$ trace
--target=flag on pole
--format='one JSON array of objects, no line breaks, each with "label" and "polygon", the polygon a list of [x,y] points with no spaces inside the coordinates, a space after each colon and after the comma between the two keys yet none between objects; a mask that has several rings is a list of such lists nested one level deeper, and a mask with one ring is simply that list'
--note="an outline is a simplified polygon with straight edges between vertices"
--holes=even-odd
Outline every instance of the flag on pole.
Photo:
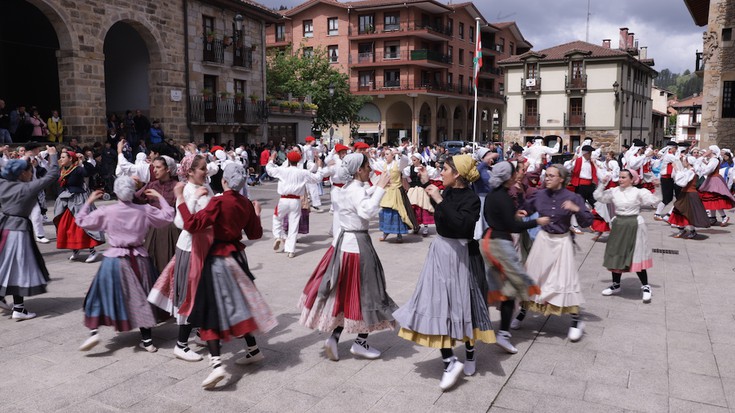
[{"label": "flag on pole", "polygon": [[478,86],[478,77],[480,69],[483,65],[482,56],[482,49],[479,25],[478,26],[478,30],[476,31],[477,35],[474,62],[474,76],[475,90]]}]

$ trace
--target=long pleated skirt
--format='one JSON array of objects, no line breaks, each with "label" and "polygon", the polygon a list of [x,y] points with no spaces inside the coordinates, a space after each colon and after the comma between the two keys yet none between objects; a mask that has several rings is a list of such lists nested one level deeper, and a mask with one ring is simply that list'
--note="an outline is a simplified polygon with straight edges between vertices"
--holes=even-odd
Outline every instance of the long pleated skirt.
[{"label": "long pleated skirt", "polygon": [[154,307],[147,302],[147,297],[158,274],[149,257],[136,256],[133,264],[131,258],[127,257],[105,257],[100,266],[91,284],[84,301],[84,325],[92,330],[101,326],[112,326],[117,331],[127,331],[139,328],[153,328],[158,321]]},{"label": "long pleated skirt", "polygon": [[485,261],[488,287],[487,301],[491,305],[504,301],[518,299],[526,302],[530,296],[539,294],[540,290],[533,280],[527,273],[521,261],[520,256],[512,240],[490,237],[491,231],[482,238],[480,250]]},{"label": "long pleated skirt", "polygon": [[580,305],[584,303],[579,280],[579,274],[575,264],[573,243],[570,233],[558,234],[551,234],[541,229],[537,235],[532,248],[526,262],[526,268],[528,273],[541,290],[540,294],[529,297],[529,301],[523,303],[524,308],[547,315],[559,315],[567,313],[578,314]]},{"label": "long pleated skirt", "polygon": [[451,348],[459,341],[469,341],[473,343],[478,340],[488,343],[495,343],[495,337],[482,289],[478,282],[478,278],[484,278],[484,268],[480,254],[471,259],[467,239],[453,239],[437,236],[431,244],[415,290],[410,300],[392,314],[401,326],[398,336],[423,346],[434,348]]},{"label": "long pleated skirt", "polygon": [[647,239],[647,229],[644,219],[640,216],[617,216],[612,220],[610,234],[606,245],[603,266],[613,272],[636,272],[653,267],[653,262]]},{"label": "long pleated skirt", "polygon": [[193,307],[188,319],[191,325],[200,328],[200,335],[203,340],[228,340],[233,337],[240,337],[246,334],[258,332],[263,333],[268,332],[276,326],[277,322],[269,307],[253,282],[252,275],[248,269],[247,260],[244,251],[227,257],[219,256],[209,256],[205,262],[197,290]]},{"label": "long pleated skirt", "polygon": [[0,297],[7,295],[32,296],[46,293],[46,286],[49,280],[49,275],[42,257],[38,250],[33,232],[29,230],[21,231],[0,229]]},{"label": "long pleated skirt", "polygon": [[159,274],[163,271],[168,263],[175,254],[177,241],[182,231],[172,223],[162,228],[151,228],[146,236],[144,245]]}]

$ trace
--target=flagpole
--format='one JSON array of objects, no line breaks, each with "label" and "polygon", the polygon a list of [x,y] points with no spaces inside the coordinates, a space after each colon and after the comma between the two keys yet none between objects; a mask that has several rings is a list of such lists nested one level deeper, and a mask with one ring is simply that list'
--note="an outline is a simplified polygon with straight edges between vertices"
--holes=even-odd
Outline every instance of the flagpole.
[{"label": "flagpole", "polygon": [[[478,81],[477,77],[479,74],[479,70],[473,68],[475,77],[474,82],[474,102],[473,125],[473,150],[477,139],[477,130],[478,98],[478,87],[477,89]],[[475,45],[478,45],[480,40],[480,18],[476,16],[476,34]],[[478,57],[476,51],[475,56],[475,61],[474,63],[476,68],[478,63],[477,61]]]}]

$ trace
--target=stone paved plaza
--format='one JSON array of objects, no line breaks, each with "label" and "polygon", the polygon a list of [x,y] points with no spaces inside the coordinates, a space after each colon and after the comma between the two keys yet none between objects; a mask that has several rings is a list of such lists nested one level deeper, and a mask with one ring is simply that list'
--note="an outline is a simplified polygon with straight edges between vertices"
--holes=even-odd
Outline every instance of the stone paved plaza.
[{"label": "stone paved plaza", "polygon": [[[28,309],[40,315],[32,321],[15,322],[4,312],[0,325],[0,401],[5,410],[15,412],[99,412],[114,411],[157,412],[240,411],[257,412],[429,412],[537,411],[542,412],[616,412],[623,411],[718,412],[735,411],[735,265],[730,258],[735,247],[732,227],[702,230],[698,240],[678,240],[670,227],[652,220],[652,211],[645,211],[651,248],[673,250],[679,254],[654,254],[654,267],[649,273],[654,299],[649,305],[640,301],[640,283],[634,274],[624,275],[622,295],[609,297],[599,295],[611,279],[601,265],[605,244],[592,242],[590,233],[578,237],[579,250],[576,255],[587,304],[582,308],[587,330],[581,342],[571,343],[566,338],[569,318],[530,316],[512,338],[520,353],[510,356],[494,345],[478,344],[477,375],[461,379],[454,389],[442,394],[438,385],[443,370],[438,351],[419,347],[397,337],[395,331],[371,334],[370,343],[384,352],[375,362],[357,359],[348,353],[353,336],[345,333],[339,346],[341,361],[327,361],[321,348],[326,335],[299,326],[296,305],[303,286],[332,239],[327,235],[331,214],[311,214],[311,234],[303,236],[294,259],[272,252],[271,217],[277,198],[273,182],[251,190],[251,197],[263,202],[264,239],[248,242],[247,254],[259,288],[277,315],[279,326],[258,339],[266,358],[261,364],[242,367],[233,364],[245,345],[241,339],[224,344],[223,358],[229,377],[214,391],[203,391],[199,385],[209,372],[206,362],[189,363],[173,358],[177,328],[170,321],[153,330],[158,353],[150,354],[137,348],[138,332],[116,334],[109,328],[100,329],[103,342],[87,354],[76,350],[89,333],[82,323],[82,299],[99,264],[68,263],[69,251],[57,251],[52,244],[40,246],[52,276],[48,294],[26,299]],[[432,237],[407,236],[403,244],[377,242],[377,220],[373,226],[375,245],[385,269],[389,292],[399,306],[411,296]],[[496,327],[500,316],[494,309],[491,315]],[[46,226],[52,240],[54,226]],[[458,348],[461,361],[465,352]]]}]

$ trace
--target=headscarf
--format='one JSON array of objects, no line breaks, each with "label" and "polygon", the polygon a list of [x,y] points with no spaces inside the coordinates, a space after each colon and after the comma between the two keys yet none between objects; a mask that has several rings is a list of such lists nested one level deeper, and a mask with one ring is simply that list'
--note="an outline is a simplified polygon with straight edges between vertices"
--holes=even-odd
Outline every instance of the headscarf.
[{"label": "headscarf", "polygon": [[177,165],[175,160],[169,156],[165,155],[160,156],[165,160],[169,174],[172,177],[177,174]]},{"label": "headscarf", "polygon": [[147,157],[147,155],[143,152],[141,152],[137,154],[136,153],[135,164],[142,164],[146,163]]},{"label": "headscarf", "polygon": [[344,157],[340,166],[337,170],[337,176],[339,180],[346,184],[352,181],[357,171],[363,163],[366,157],[362,154],[354,153],[353,154],[349,154]]},{"label": "headscarf", "polygon": [[180,180],[181,181],[186,182],[188,178],[188,173],[189,169],[191,169],[193,161],[196,155],[190,154],[183,157],[179,165],[177,170],[177,174]]},{"label": "headscarf", "polygon": [[415,152],[411,154],[411,158],[415,158],[419,160],[422,163],[424,163],[424,159],[423,156],[419,153]]},{"label": "headscarf", "polygon": [[452,159],[457,170],[460,176],[461,176],[469,182],[473,182],[477,180],[480,176],[479,172],[476,167],[475,162],[471,155],[463,154],[465,155],[454,155]]},{"label": "headscarf", "polygon": [[513,173],[513,165],[506,161],[503,161],[493,166],[492,171],[492,175],[489,181],[490,188],[496,188],[501,186],[510,179]]},{"label": "headscarf", "polygon": [[482,161],[485,156],[492,151],[488,148],[484,147],[479,147],[475,152],[476,159],[478,162]]},{"label": "headscarf", "polygon": [[123,202],[130,202],[133,198],[136,191],[136,185],[135,181],[131,178],[127,176],[121,176],[115,179],[114,186],[114,192],[119,200]]},{"label": "headscarf", "polygon": [[224,150],[218,150],[214,152],[215,158],[220,161],[224,161],[227,157],[227,156]]},{"label": "headscarf", "polygon": [[11,181],[15,181],[19,178],[20,174],[28,168],[28,162],[23,159],[13,159],[8,161],[3,169],[1,174],[2,178]]},{"label": "headscarf", "polygon": [[233,163],[229,163],[224,167],[222,179],[227,182],[228,187],[234,191],[238,192],[242,189],[246,182],[247,178],[247,174],[245,170],[242,165],[235,162],[231,162]]},{"label": "headscarf", "polygon": [[715,156],[716,157],[720,158],[720,148],[716,145],[712,145],[708,148]]},{"label": "headscarf", "polygon": [[637,171],[630,169],[628,171],[631,175],[632,181],[632,185],[638,185],[640,182],[640,177]]}]

